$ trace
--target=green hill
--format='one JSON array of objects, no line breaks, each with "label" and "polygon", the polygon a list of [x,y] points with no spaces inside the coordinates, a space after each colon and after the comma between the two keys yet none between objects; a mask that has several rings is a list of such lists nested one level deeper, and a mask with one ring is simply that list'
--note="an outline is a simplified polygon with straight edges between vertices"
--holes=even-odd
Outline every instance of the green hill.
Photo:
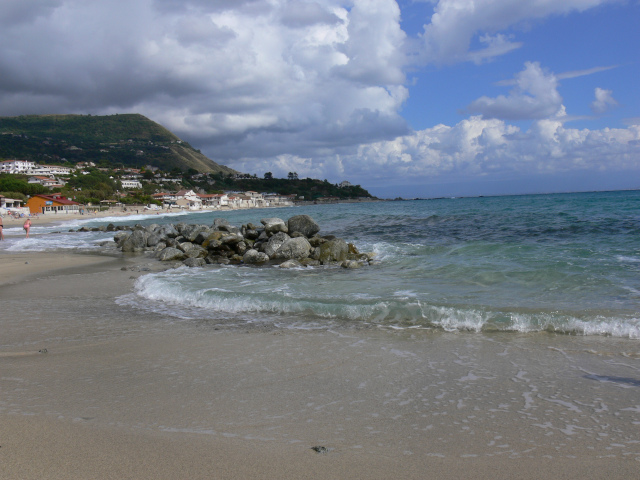
[{"label": "green hill", "polygon": [[0,159],[18,159],[35,161],[42,164],[52,163],[73,165],[80,162],[93,162],[100,166],[111,167],[121,166],[139,168],[150,164],[167,172],[176,168],[185,171],[193,169],[203,173],[238,173],[233,169],[216,163],[160,125],[139,114],[118,114],[107,116],[77,115],[32,115],[13,117],[0,117]]}]

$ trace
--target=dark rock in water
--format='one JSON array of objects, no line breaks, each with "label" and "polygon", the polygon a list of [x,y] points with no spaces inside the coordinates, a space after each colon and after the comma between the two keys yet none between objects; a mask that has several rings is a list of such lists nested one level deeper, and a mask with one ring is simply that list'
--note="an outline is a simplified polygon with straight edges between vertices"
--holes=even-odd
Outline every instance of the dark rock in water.
[{"label": "dark rock in water", "polygon": [[186,266],[191,267],[202,267],[206,265],[205,259],[201,258],[189,258],[183,261],[183,262]]},{"label": "dark rock in water", "polygon": [[341,265],[343,268],[352,269],[356,269],[361,267],[362,265],[361,263],[355,260],[344,260]]},{"label": "dark rock in water", "polygon": [[308,257],[311,247],[309,243],[305,237],[299,237],[295,238],[291,238],[285,241],[279,249],[274,253],[273,258],[282,259],[300,259]]},{"label": "dark rock in water", "polygon": [[334,263],[341,263],[347,259],[348,249],[348,245],[344,240],[338,239],[330,240],[322,244],[319,248],[319,256],[318,260],[324,265]]},{"label": "dark rock in water", "polygon": [[111,223],[107,225],[106,230],[110,232],[116,230],[115,224]]},{"label": "dark rock in water", "polygon": [[80,228],[76,231],[81,232],[88,232],[90,231],[89,228],[83,226],[83,227]]},{"label": "dark rock in water", "polygon": [[248,249],[243,256],[243,262],[246,264],[259,264],[264,263],[269,261],[269,257],[267,254],[253,249]]},{"label": "dark rock in water", "polygon": [[282,232],[278,232],[269,238],[267,243],[264,248],[264,252],[272,259],[276,252],[290,237],[286,233]]},{"label": "dark rock in water", "polygon": [[158,253],[159,260],[164,261],[183,260],[186,258],[186,254],[180,250],[172,247],[168,247]]},{"label": "dark rock in water", "polygon": [[311,237],[320,231],[320,226],[308,215],[297,215],[289,219],[287,223],[289,233],[298,232],[307,237]]}]

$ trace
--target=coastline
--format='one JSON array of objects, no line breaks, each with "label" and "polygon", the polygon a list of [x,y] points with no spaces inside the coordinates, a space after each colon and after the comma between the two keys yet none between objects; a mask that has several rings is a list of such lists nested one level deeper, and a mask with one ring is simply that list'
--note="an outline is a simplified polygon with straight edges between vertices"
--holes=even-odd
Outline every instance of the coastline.
[{"label": "coastline", "polygon": [[[3,282],[0,292],[2,341],[0,348],[1,383],[0,420],[3,426],[0,442],[1,478],[343,478],[595,478],[631,478],[637,471],[640,455],[632,412],[638,384],[614,380],[633,377],[623,364],[640,357],[636,341],[610,339],[586,338],[569,336],[388,333],[373,330],[297,331],[250,328],[219,328],[193,320],[178,321],[116,305],[115,298],[129,293],[147,257],[111,257],[77,254],[2,254]],[[596,381],[584,375],[592,370],[612,380]],[[326,446],[327,454],[314,453],[311,446]]]}]

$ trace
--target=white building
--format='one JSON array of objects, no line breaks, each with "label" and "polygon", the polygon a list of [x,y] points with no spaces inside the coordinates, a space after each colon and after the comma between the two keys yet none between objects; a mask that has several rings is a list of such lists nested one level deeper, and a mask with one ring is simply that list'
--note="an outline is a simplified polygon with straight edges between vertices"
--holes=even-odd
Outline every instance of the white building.
[{"label": "white building", "polygon": [[121,182],[123,188],[126,189],[141,189],[142,185],[140,181],[136,180],[128,180],[122,179]]},{"label": "white building", "polygon": [[34,165],[27,173],[33,175],[47,175],[51,176],[56,175],[69,175],[72,169],[70,167],[66,167],[55,165]]},{"label": "white building", "polygon": [[13,174],[26,173],[30,170],[35,167],[35,162],[22,160],[7,160],[0,162],[0,173],[8,173]]}]

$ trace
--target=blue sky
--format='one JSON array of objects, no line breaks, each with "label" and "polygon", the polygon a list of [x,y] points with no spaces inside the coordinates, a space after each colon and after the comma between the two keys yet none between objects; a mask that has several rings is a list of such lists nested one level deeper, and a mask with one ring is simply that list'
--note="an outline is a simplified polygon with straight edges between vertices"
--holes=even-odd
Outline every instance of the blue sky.
[{"label": "blue sky", "polygon": [[285,177],[289,171],[334,182],[349,180],[382,197],[425,197],[640,188],[640,96],[639,92],[640,1],[632,0],[111,0],[6,0],[0,4],[0,115],[59,113],[108,114],[136,111],[167,127],[214,160],[244,172]]}]

